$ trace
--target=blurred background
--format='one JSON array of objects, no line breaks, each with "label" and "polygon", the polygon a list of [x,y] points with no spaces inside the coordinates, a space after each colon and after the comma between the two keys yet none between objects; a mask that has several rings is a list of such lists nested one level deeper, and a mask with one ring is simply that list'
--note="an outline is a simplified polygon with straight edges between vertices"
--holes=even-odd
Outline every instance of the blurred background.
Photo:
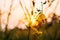
[{"label": "blurred background", "polygon": [[60,0],[0,0],[0,40],[60,40]]}]

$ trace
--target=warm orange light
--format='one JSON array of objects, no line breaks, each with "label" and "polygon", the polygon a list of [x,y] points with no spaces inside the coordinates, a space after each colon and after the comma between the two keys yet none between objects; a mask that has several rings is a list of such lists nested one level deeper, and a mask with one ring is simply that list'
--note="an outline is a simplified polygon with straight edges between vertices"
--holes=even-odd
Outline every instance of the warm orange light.
[{"label": "warm orange light", "polygon": [[31,26],[37,26],[38,24],[37,20],[36,22],[36,17],[35,19],[33,15],[31,18],[31,22],[32,22]]}]

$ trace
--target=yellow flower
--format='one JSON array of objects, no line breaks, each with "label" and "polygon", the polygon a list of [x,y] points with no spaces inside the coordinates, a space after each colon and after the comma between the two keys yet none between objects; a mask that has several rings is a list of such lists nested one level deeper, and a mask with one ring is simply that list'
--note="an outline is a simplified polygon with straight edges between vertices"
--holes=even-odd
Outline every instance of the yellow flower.
[{"label": "yellow flower", "polygon": [[38,31],[38,34],[41,35],[43,33],[40,31]]},{"label": "yellow flower", "polygon": [[38,21],[43,21],[41,20],[45,21],[45,15],[42,13],[40,13],[37,18]]}]

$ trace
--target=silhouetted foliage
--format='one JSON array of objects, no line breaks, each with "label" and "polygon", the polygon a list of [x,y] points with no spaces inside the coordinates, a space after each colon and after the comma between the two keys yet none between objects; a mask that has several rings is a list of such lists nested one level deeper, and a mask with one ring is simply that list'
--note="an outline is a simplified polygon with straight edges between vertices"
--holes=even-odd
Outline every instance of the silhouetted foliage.
[{"label": "silhouetted foliage", "polygon": [[[52,22],[48,23],[46,21],[40,26],[40,24],[39,24],[39,27],[37,27],[39,29],[39,31],[42,31],[42,35],[39,35],[36,33],[37,32],[31,29],[31,30],[29,30],[29,28],[28,29],[24,29],[24,30],[18,28],[15,28],[9,31],[7,31],[7,34],[6,31],[4,32],[3,31],[0,31],[0,40],[28,40],[28,36],[29,36],[29,40],[60,40],[60,20],[59,21],[55,14],[55,16],[53,16],[54,18],[52,18],[53,19]],[[29,32],[29,31],[31,31]],[[57,22],[58,21],[58,22]],[[36,39],[35,39],[36,38]]]}]

